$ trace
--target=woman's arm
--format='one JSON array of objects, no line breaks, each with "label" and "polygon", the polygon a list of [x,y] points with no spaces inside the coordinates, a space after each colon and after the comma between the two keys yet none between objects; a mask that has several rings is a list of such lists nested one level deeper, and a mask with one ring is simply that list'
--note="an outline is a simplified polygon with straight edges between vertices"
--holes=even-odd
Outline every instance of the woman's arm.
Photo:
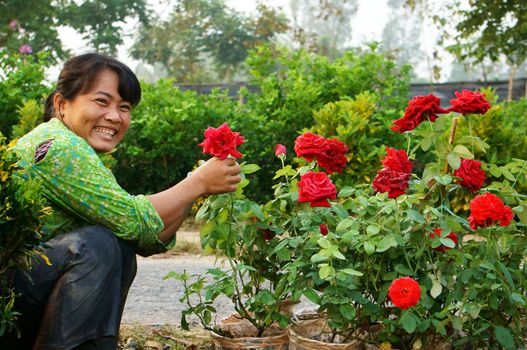
[{"label": "woman's arm", "polygon": [[197,169],[191,175],[172,187],[166,190],[146,197],[152,204],[164,223],[165,228],[158,236],[161,241],[166,242],[170,240],[180,226],[195,200],[205,194],[217,194],[235,191],[237,186],[241,179],[240,174],[240,167],[233,158],[229,158],[222,160],[212,158]]}]

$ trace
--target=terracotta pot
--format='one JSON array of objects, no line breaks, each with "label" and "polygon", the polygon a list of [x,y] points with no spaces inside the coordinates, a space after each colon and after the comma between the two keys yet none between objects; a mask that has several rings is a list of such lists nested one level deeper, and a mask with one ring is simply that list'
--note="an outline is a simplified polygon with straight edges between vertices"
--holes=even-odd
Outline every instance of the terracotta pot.
[{"label": "terracotta pot", "polygon": [[222,336],[211,331],[211,337],[215,350],[288,350],[289,340],[287,329],[281,329],[273,324],[265,330],[262,337],[256,337],[257,333],[257,329],[248,321],[237,316],[233,315],[224,320],[220,324],[220,329],[226,333],[232,335],[232,338]]},{"label": "terracotta pot", "polygon": [[330,334],[326,319],[318,318],[319,319],[306,320],[300,321],[290,327],[289,332],[289,350],[358,350],[362,349],[362,344],[356,340],[346,343],[330,343],[323,341],[328,338],[329,338]]}]

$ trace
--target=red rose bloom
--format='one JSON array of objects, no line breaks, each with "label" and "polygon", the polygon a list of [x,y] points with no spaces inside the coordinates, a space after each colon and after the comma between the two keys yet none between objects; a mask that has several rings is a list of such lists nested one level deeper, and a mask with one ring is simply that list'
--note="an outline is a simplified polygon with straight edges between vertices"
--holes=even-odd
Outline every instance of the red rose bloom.
[{"label": "red rose bloom", "polygon": [[328,229],[326,224],[320,224],[319,228],[320,230],[321,235],[326,236],[328,233]]},{"label": "red rose bloom", "polygon": [[386,147],[387,156],[382,159],[381,162],[385,168],[388,168],[395,171],[406,173],[411,173],[412,169],[412,164],[409,159],[407,153],[403,150],[397,150],[393,148]]},{"label": "red rose bloom", "polygon": [[397,307],[403,309],[407,309],[411,307],[416,305],[419,301],[421,294],[421,290],[418,282],[413,279],[409,277],[402,277],[394,280],[391,284],[388,290],[388,295],[393,304]]},{"label": "red rose bloom", "polygon": [[204,134],[205,140],[197,146],[203,148],[203,154],[210,154],[222,160],[226,158],[229,154],[236,158],[241,158],[243,155],[235,148],[244,143],[244,138],[237,132],[233,132],[229,127],[227,123],[223,123],[220,127],[216,128],[210,127],[207,128]]},{"label": "red rose bloom", "polygon": [[393,122],[394,125],[391,128],[391,130],[401,133],[415,129],[416,127],[426,119],[428,119],[433,122],[439,117],[435,114],[446,113],[448,112],[440,107],[440,99],[430,93],[429,95],[423,96],[415,96],[409,103],[406,109],[403,117]]},{"label": "red rose bloom", "polygon": [[377,174],[373,181],[372,185],[375,191],[380,193],[389,192],[389,198],[395,198],[405,193],[405,192],[408,187],[408,182],[412,174],[397,171],[387,168],[383,168],[377,172]]},{"label": "red rose bloom", "polygon": [[308,132],[299,136],[295,141],[294,150],[298,157],[302,157],[310,163],[315,157],[324,153],[327,148],[327,140],[323,137],[315,134]]},{"label": "red rose bloom", "polygon": [[448,110],[449,112],[452,111],[460,113],[464,115],[471,114],[485,114],[491,107],[489,103],[486,99],[485,95],[479,92],[475,92],[468,90],[464,90],[460,93],[457,91],[455,92],[456,98],[451,100],[450,102],[452,106]]},{"label": "red rose bloom", "polygon": [[[458,239],[457,235],[453,232],[451,232],[445,237],[451,239],[454,243],[456,246],[458,243]],[[431,238],[437,237],[441,237],[442,228],[436,228],[433,233],[432,233],[428,236]],[[441,244],[441,245],[433,249],[439,252],[444,252],[451,249],[450,247],[447,247]]]},{"label": "red rose bloom", "polygon": [[323,152],[315,156],[319,166],[325,168],[328,173],[331,174],[334,172],[342,173],[347,161],[346,154],[348,150],[348,146],[342,142],[335,138],[333,139],[326,139],[326,146],[323,151]]},{"label": "red rose bloom", "polygon": [[497,196],[488,192],[484,194],[476,196],[470,203],[470,215],[468,220],[472,229],[475,230],[479,227],[487,227],[499,221],[501,226],[508,226],[514,215],[510,207],[505,205],[503,201]]},{"label": "red rose bloom", "polygon": [[486,177],[485,171],[481,169],[481,163],[475,160],[463,159],[459,168],[454,171],[454,176],[461,178],[460,185],[467,188],[470,192],[477,192],[483,185],[485,181]]},{"label": "red rose bloom", "polygon": [[286,147],[284,145],[280,144],[276,144],[275,147],[275,154],[278,158],[279,157],[283,155],[286,155]]},{"label": "red rose bloom", "polygon": [[310,207],[315,207],[319,206],[326,207],[331,207],[328,199],[332,199],[336,198],[336,188],[326,173],[320,172],[309,172],[301,176],[301,180],[298,182],[299,192],[299,202],[310,202]]}]

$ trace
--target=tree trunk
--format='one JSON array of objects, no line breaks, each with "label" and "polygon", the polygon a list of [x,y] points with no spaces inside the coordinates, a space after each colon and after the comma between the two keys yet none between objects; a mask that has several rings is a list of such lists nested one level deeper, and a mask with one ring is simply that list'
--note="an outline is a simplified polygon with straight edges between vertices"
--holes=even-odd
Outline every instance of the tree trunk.
[{"label": "tree trunk", "polygon": [[514,82],[514,78],[516,74],[517,70],[517,66],[515,65],[511,65],[510,74],[509,73],[508,92],[507,99],[508,101],[512,101],[513,87]]}]

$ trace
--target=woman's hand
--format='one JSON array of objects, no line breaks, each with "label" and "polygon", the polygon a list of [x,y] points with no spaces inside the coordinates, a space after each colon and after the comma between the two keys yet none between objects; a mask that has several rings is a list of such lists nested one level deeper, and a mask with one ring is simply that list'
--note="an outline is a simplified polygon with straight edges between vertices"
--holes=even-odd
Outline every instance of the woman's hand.
[{"label": "woman's hand", "polygon": [[212,158],[193,171],[190,179],[192,181],[201,188],[202,194],[219,194],[227,192],[232,192],[236,190],[238,184],[241,180],[240,172],[241,168],[234,158],[229,158],[221,160],[217,158]]}]

